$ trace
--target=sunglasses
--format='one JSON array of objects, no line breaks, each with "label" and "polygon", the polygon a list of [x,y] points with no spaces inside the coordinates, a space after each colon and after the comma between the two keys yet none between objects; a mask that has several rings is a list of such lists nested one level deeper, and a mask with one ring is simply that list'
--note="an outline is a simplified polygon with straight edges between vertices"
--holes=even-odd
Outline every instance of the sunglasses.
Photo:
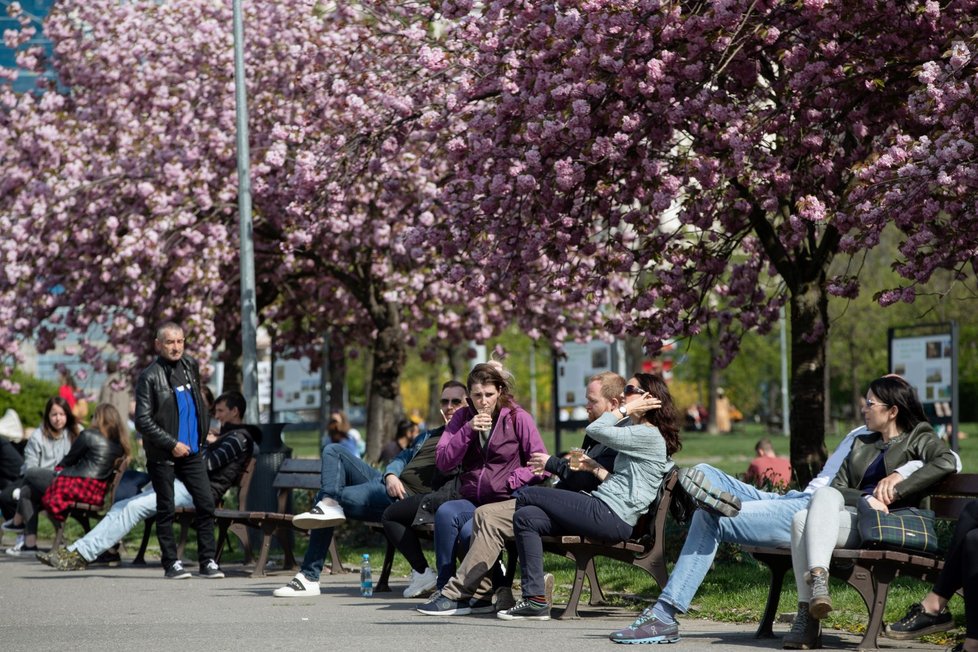
[{"label": "sunglasses", "polygon": [[455,398],[451,399],[440,399],[440,405],[443,406],[453,405],[454,406],[460,406],[464,403],[464,399]]},{"label": "sunglasses", "polygon": [[641,387],[629,384],[624,387],[623,392],[624,396],[641,395],[645,393],[645,392]]}]

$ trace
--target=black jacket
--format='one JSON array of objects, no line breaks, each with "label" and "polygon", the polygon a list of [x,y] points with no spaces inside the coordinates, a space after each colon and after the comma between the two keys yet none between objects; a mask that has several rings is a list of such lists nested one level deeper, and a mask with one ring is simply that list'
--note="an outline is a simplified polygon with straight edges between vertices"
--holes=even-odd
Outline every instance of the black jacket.
[{"label": "black jacket", "polygon": [[198,449],[203,451],[209,418],[200,389],[200,376],[198,363],[185,354],[179,361],[172,363],[159,357],[140,374],[136,386],[135,426],[142,436],[148,462],[173,462],[172,452],[179,440],[179,420],[175,394],[170,379],[178,365],[182,366],[190,382],[198,416]]},{"label": "black jacket", "polygon": [[108,440],[99,431],[92,429],[85,429],[74,441],[69,451],[59,463],[63,468],[59,474],[63,477],[93,478],[101,480],[107,480],[111,477],[116,460],[125,453],[122,447],[118,442]]},{"label": "black jacket", "polygon": [[215,503],[220,504],[226,491],[231,487],[236,485],[254,453],[255,447],[261,440],[261,429],[255,426],[246,424],[225,424],[221,430],[220,437],[214,442],[207,445],[204,455]]}]

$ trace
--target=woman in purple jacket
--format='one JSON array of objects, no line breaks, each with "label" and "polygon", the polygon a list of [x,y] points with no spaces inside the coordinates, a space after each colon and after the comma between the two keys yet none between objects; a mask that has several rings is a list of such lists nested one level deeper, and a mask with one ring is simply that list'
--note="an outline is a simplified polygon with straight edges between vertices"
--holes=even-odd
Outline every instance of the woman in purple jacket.
[{"label": "woman in purple jacket", "polygon": [[436,465],[445,474],[461,464],[458,489],[461,498],[443,503],[435,514],[435,544],[438,590],[455,574],[455,556],[465,556],[472,530],[471,519],[476,508],[481,505],[509,499],[516,489],[542,481],[546,476],[536,474],[526,464],[533,453],[547,453],[532,417],[514,401],[509,383],[498,362],[477,364],[468,376],[469,406],[458,410],[448,425],[437,446]]}]

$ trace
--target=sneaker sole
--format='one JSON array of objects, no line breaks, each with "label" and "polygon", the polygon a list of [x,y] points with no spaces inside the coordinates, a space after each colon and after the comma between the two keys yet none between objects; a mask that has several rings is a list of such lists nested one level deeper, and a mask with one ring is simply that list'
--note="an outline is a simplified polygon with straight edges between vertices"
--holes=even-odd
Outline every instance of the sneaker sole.
[{"label": "sneaker sole", "polygon": [[687,468],[680,476],[680,483],[683,488],[698,505],[708,511],[727,517],[734,517],[738,515],[741,508],[741,500],[735,496],[726,492],[715,490],[706,478],[703,472],[694,468]]},{"label": "sneaker sole", "polygon": [[277,590],[272,592],[273,597],[280,598],[294,598],[313,597],[317,597],[322,594],[319,592],[308,591],[300,592],[292,591],[288,593],[278,593]]},{"label": "sneaker sole", "polygon": [[888,625],[884,630],[884,636],[894,640],[911,640],[926,635],[946,631],[953,629],[954,624],[953,620],[945,623],[941,623],[911,631],[900,632],[891,630]]},{"label": "sneaker sole", "polygon": [[623,640],[611,639],[614,643],[623,644],[671,644],[680,642],[681,637],[677,635],[678,636],[654,637],[646,639],[628,640]]},{"label": "sneaker sole", "polygon": [[822,601],[817,601],[813,599],[810,604],[809,609],[809,613],[815,620],[822,620],[826,618],[833,609],[831,602],[826,600]]},{"label": "sneaker sole", "polygon": [[169,576],[164,576],[165,579],[172,580],[182,580],[191,578],[191,573],[187,572],[186,573],[177,575]]},{"label": "sneaker sole", "polygon": [[434,581],[430,584],[419,588],[412,589],[411,587],[406,588],[402,595],[406,598],[415,598],[431,591],[436,588],[436,581]]},{"label": "sneaker sole", "polygon": [[226,577],[224,573],[218,574],[198,574],[198,577],[204,579],[223,579]]},{"label": "sneaker sole", "polygon": [[335,527],[345,522],[346,518],[337,518],[319,517],[298,515],[291,520],[294,527],[305,530],[320,529],[330,527]]},{"label": "sneaker sole", "polygon": [[473,611],[468,607],[461,607],[451,610],[436,611],[432,610],[426,610],[420,607],[415,610],[422,614],[432,616],[455,616],[470,615]]},{"label": "sneaker sole", "polygon": [[500,612],[496,614],[498,619],[510,621],[517,620],[524,620],[547,621],[551,619],[550,615],[532,616],[516,616]]}]

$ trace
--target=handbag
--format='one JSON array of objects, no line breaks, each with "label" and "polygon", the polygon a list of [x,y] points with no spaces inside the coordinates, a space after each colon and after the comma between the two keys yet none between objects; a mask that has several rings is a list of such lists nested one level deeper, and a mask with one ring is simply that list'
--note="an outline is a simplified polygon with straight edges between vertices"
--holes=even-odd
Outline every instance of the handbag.
[{"label": "handbag", "polygon": [[878,547],[917,551],[929,554],[937,554],[939,549],[935,527],[935,513],[931,510],[915,508],[904,508],[892,510],[888,513],[873,509],[866,500],[860,500],[857,512],[857,526],[863,547]]}]

